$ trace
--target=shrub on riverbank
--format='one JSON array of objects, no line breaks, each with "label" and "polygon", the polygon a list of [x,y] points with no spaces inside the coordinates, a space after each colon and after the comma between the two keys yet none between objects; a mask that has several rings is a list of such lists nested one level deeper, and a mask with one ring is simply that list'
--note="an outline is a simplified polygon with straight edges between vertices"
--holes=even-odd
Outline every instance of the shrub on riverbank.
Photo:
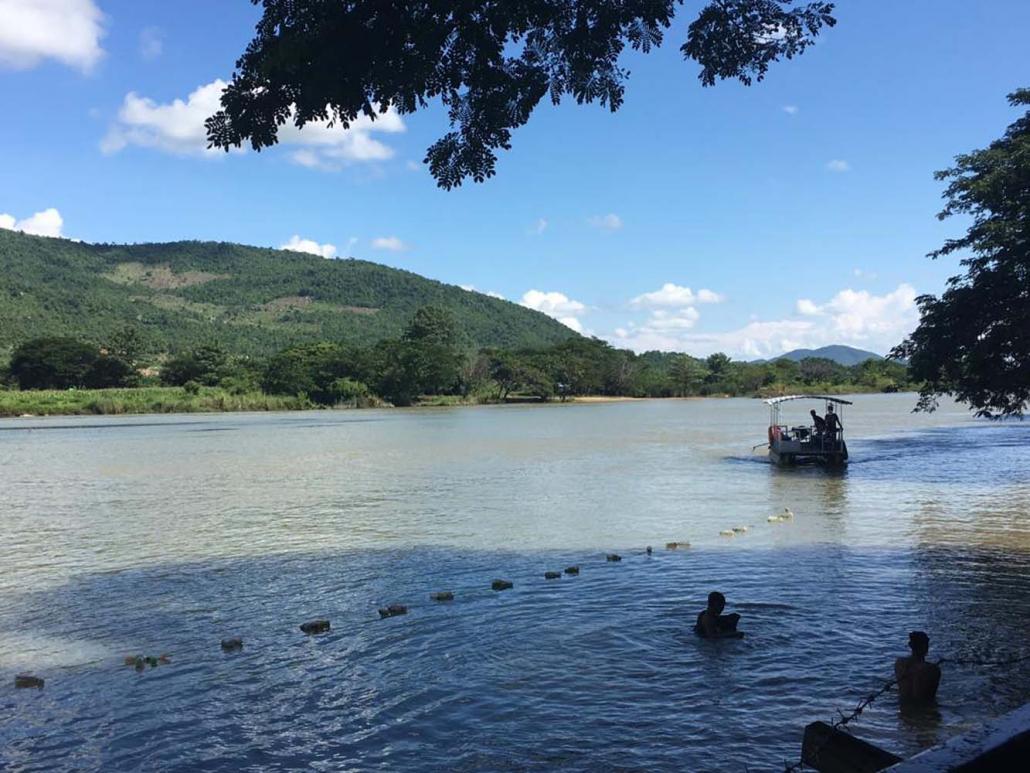
[{"label": "shrub on riverbank", "polygon": [[0,415],[76,413],[120,413],[261,410],[284,410],[313,407],[350,407],[472,404],[516,399],[542,401],[589,396],[609,398],[739,396],[764,397],[795,393],[893,392],[913,388],[905,364],[872,358],[849,367],[827,358],[808,357],[798,361],[740,362],[718,352],[704,359],[678,353],[648,352],[639,355],[596,339],[578,337],[541,349],[474,349],[457,327],[453,315],[440,308],[425,307],[417,311],[400,339],[386,339],[366,349],[329,341],[291,345],[264,361],[228,353],[215,344],[206,344],[143,368],[126,341],[86,344],[69,339],[34,339],[20,348],[33,356],[12,361],[7,378],[12,385],[119,386],[86,380],[87,367],[116,358],[133,368],[133,380],[162,380],[163,388],[10,392],[0,399]]},{"label": "shrub on riverbank", "polygon": [[226,389],[215,387],[200,387],[195,394],[181,387],[141,387],[118,389],[25,390],[0,390],[0,416],[89,414],[98,415],[243,411],[271,411],[294,410],[313,407],[305,397],[270,395],[260,392],[235,394]]}]

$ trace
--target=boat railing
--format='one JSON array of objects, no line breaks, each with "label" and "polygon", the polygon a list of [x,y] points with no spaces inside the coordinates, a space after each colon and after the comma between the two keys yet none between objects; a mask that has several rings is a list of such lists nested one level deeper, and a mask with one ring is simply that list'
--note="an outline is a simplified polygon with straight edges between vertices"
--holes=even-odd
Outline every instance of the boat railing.
[{"label": "boat railing", "polygon": [[814,426],[798,425],[793,426],[783,425],[777,425],[780,437],[785,440],[792,440],[800,442],[810,450],[816,450],[824,452],[835,452],[839,450],[843,440],[843,428],[836,428],[819,432]]},{"label": "boat railing", "polygon": [[820,432],[812,425],[793,425],[775,424],[770,427],[770,441],[774,436],[783,441],[801,443],[804,450],[831,453],[839,452],[843,443],[843,428],[838,427]]}]

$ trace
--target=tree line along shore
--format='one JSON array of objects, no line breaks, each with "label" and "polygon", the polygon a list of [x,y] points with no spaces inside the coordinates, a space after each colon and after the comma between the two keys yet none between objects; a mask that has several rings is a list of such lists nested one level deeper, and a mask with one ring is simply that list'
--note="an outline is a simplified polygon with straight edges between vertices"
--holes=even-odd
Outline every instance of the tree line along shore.
[{"label": "tree line along shore", "polygon": [[145,351],[135,330],[127,326],[108,342],[84,341],[66,337],[35,338],[18,344],[0,371],[0,416],[230,411],[275,411],[317,408],[471,404],[518,401],[567,401],[577,397],[646,398],[722,396],[766,396],[801,391],[836,393],[907,391],[914,388],[904,363],[873,359],[849,367],[825,358],[747,363],[717,353],[702,359],[684,354],[619,350],[598,339],[575,338],[545,347],[516,349],[470,347],[448,309],[426,305],[415,312],[400,337],[361,347],[328,341],[293,345],[265,359],[235,354],[212,342],[170,355]]}]

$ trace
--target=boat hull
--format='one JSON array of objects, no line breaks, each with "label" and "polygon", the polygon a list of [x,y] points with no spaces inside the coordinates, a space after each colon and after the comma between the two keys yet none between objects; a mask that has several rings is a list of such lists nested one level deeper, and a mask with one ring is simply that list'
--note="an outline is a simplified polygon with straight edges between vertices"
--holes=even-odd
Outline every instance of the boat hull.
[{"label": "boat hull", "polygon": [[820,465],[832,468],[844,467],[848,461],[848,453],[846,443],[841,443],[839,448],[815,451],[792,448],[779,448],[772,445],[769,450],[769,458],[771,462],[779,466]]}]

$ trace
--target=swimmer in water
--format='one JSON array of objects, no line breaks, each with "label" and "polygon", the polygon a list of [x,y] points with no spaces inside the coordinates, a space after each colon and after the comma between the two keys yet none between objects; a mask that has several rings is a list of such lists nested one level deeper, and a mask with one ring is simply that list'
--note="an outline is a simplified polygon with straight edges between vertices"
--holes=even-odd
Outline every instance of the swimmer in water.
[{"label": "swimmer in water", "polygon": [[739,638],[744,635],[736,630],[740,615],[735,613],[728,615],[721,614],[725,607],[726,600],[723,594],[714,590],[708,597],[708,604],[707,609],[698,614],[695,631],[698,635],[707,638]]},{"label": "swimmer in water", "polygon": [[909,634],[909,644],[912,656],[899,658],[895,661],[895,672],[900,700],[905,703],[914,703],[925,704],[934,702],[941,676],[940,666],[925,661],[929,645],[928,635],[921,631],[914,631]]}]

